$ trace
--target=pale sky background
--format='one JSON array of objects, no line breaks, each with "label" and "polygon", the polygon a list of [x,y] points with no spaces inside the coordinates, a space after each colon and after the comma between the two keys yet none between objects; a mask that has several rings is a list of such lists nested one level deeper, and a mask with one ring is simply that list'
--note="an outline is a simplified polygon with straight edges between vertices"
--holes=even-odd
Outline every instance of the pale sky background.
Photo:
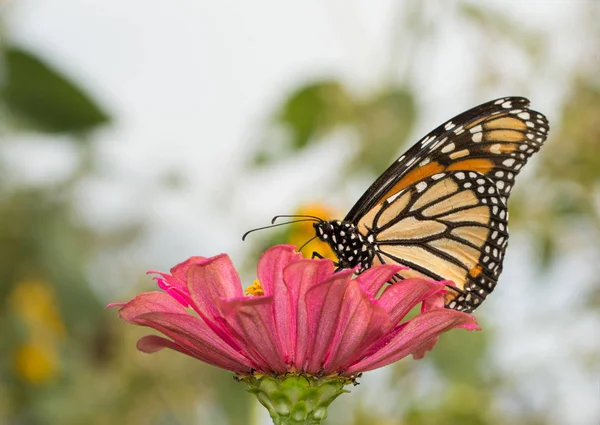
[{"label": "pale sky background", "polygon": [[[266,119],[290,90],[313,77],[337,76],[360,92],[376,89],[396,68],[390,67],[390,49],[397,9],[395,1],[342,0],[289,2],[273,0],[233,2],[130,0],[14,0],[2,8],[12,40],[35,51],[83,85],[115,116],[116,123],[95,136],[94,144],[100,158],[98,174],[79,188],[80,219],[110,230],[142,217],[149,223],[148,232],[134,252],[138,262],[165,269],[191,255],[212,255],[227,251],[239,265],[245,253],[239,236],[247,229],[266,224],[274,214],[293,212],[298,200],[324,196],[327,187],[321,185],[353,149],[351,138],[341,133],[320,148],[270,170],[247,174],[242,168],[243,160],[259,137]],[[541,405],[553,404],[557,424],[592,425],[600,422],[600,393],[598,376],[588,377],[569,360],[580,344],[598,346],[597,321],[571,323],[560,288],[570,276],[564,271],[567,264],[578,268],[585,259],[568,259],[549,281],[546,302],[533,313],[530,302],[514,301],[539,297],[540,287],[528,282],[535,277],[528,266],[533,256],[527,242],[513,235],[500,285],[507,286],[487,301],[489,319],[498,334],[495,360],[515,377],[515,387],[523,389],[523,396]],[[473,93],[471,81],[478,73],[471,52],[486,47],[452,19],[436,23],[445,35],[439,45],[427,45],[415,53],[419,72],[410,76],[421,92],[418,99],[423,113],[413,133],[413,140],[463,110],[497,96],[522,94],[532,98],[533,106],[547,114],[552,122],[565,86],[557,83],[580,61],[582,30],[577,24],[579,1],[491,1],[489,5],[531,27],[546,29],[555,56],[561,58],[524,88],[509,84],[493,92]],[[63,176],[75,159],[68,144],[24,136],[2,153],[12,162],[16,179],[26,179],[35,184]],[[335,198],[341,208],[348,208],[369,183],[354,181]],[[517,77],[525,72],[521,58],[505,51],[498,65],[508,75]],[[160,182],[175,171],[185,177],[182,190],[166,190]],[[453,13],[447,2],[429,1],[433,17],[441,9]],[[376,381],[381,371],[366,375],[365,382]],[[231,201],[231,211],[223,212],[223,197]],[[117,281],[109,290],[124,286]],[[355,391],[366,391],[367,383]]]}]

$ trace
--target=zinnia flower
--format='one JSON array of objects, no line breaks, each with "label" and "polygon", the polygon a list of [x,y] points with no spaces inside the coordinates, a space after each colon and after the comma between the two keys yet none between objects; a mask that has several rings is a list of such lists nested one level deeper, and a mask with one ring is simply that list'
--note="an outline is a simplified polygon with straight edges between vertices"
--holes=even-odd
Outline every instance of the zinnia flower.
[{"label": "zinnia flower", "polygon": [[[258,262],[258,280],[249,289],[250,295],[244,295],[239,277],[228,256],[224,254],[209,258],[193,257],[171,269],[171,274],[154,271],[158,285],[163,291],[142,293],[127,303],[112,304],[120,306],[119,316],[128,322],[153,328],[166,336],[150,335],[142,337],[137,344],[139,350],[150,353],[169,348],[235,373],[269,410],[276,424],[293,423],[319,423],[326,415],[327,406],[362,372],[385,366],[411,354],[418,359],[432,348],[441,333],[453,328],[480,329],[471,315],[442,307],[446,283],[416,278],[407,279],[391,285],[385,285],[401,267],[393,265],[376,266],[353,278],[353,270],[344,270],[334,273],[335,266],[330,259],[305,259],[290,246],[278,245],[266,251]],[[409,320],[402,320],[417,304],[421,304],[421,312]]]}]

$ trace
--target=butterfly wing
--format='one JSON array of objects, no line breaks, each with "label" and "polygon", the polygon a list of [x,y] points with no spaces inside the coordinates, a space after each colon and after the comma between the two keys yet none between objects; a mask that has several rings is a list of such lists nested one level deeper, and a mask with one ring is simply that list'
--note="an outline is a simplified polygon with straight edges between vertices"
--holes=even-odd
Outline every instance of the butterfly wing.
[{"label": "butterfly wing", "polygon": [[348,213],[345,220],[355,224],[377,204],[398,193],[410,185],[443,171],[473,171],[484,175],[496,185],[502,198],[506,201],[514,184],[515,177],[531,156],[540,149],[547,136],[549,128],[547,120],[544,115],[529,109],[529,101],[521,97],[509,97],[490,101],[462,113],[435,129],[419,141],[384,172],[371,186]]},{"label": "butterfly wing", "polygon": [[359,200],[346,217],[374,247],[373,264],[394,263],[405,265],[411,269],[398,273],[401,278],[417,276],[441,280],[453,280],[457,289],[448,291],[445,302],[448,307],[464,311],[473,311],[495,287],[500,273],[508,238],[507,219],[507,201],[516,176],[531,156],[540,149],[547,136],[549,128],[547,119],[541,114],[528,108],[529,100],[519,97],[509,97],[488,102],[465,112],[438,127],[418,142],[385,171]]},{"label": "butterfly wing", "polygon": [[398,273],[400,278],[421,277],[439,280],[452,280],[459,290],[449,290],[446,296],[446,306],[469,312],[477,307],[494,288],[502,268],[502,263],[508,239],[507,222],[507,209],[494,182],[480,173],[473,172],[451,171],[439,173],[412,184],[397,194],[378,204],[358,221],[358,230],[369,239],[374,249],[373,264],[396,263],[410,268]]}]

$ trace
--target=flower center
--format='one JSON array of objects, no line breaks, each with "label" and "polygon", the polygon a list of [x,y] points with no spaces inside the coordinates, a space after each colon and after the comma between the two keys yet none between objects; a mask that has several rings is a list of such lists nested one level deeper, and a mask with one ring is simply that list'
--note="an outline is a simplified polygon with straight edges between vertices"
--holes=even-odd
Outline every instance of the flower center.
[{"label": "flower center", "polygon": [[264,295],[264,291],[261,284],[259,280],[254,280],[253,284],[249,286],[249,287],[245,289],[245,293],[246,295],[255,296],[262,296]]}]

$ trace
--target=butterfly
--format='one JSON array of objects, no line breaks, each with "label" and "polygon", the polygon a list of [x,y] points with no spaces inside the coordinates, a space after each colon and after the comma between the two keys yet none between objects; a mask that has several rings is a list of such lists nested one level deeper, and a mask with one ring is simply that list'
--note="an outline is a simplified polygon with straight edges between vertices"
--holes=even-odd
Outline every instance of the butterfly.
[{"label": "butterfly", "polygon": [[445,296],[445,307],[472,313],[494,289],[501,272],[509,234],[507,226],[508,217],[507,202],[517,175],[532,155],[540,149],[548,135],[549,127],[546,116],[529,109],[529,101],[521,97],[505,97],[485,103],[466,111],[433,130],[394,162],[368,189],[342,220],[325,221],[314,217],[315,236],[330,245],[337,257],[339,268],[357,268],[357,274],[377,264],[395,264],[407,267],[396,274],[395,281],[413,277],[452,281]]}]

